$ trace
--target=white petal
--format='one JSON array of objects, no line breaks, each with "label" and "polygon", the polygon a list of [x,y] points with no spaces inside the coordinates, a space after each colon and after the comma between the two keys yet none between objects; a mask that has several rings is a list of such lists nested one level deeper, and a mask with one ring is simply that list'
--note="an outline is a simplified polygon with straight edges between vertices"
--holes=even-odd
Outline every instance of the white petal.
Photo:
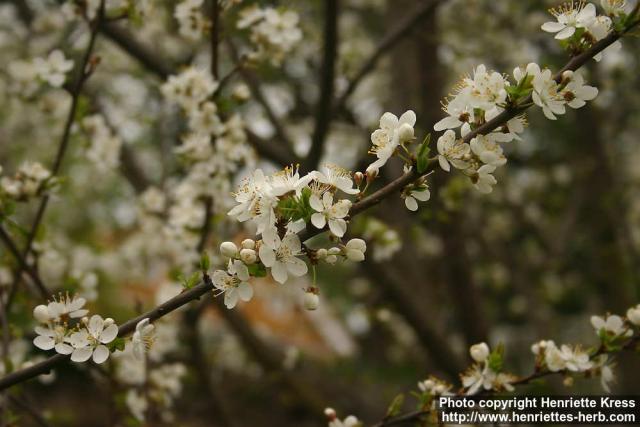
[{"label": "white petal", "polygon": [[568,26],[558,33],[555,37],[556,39],[561,40],[566,39],[572,36],[575,32],[575,28],[571,26]]},{"label": "white petal", "polygon": [[270,267],[273,266],[276,260],[275,252],[264,244],[263,243],[260,247],[259,252],[259,256],[261,261],[266,267]]},{"label": "white petal", "polygon": [[444,171],[449,172],[450,170],[450,165],[449,163],[445,157],[441,155],[438,156],[438,161],[440,166]]},{"label": "white petal", "polygon": [[238,293],[236,289],[232,289],[225,293],[224,302],[227,309],[232,309],[236,306],[238,299]]},{"label": "white petal", "polygon": [[74,350],[71,356],[71,360],[75,362],[84,362],[88,360],[91,356],[92,354],[92,350],[91,348],[87,346],[87,347],[78,348]]},{"label": "white petal", "polygon": [[540,27],[543,31],[555,33],[560,31],[565,28],[565,24],[563,24],[559,22],[546,22]]},{"label": "white petal", "polygon": [[290,257],[287,261],[286,265],[289,272],[295,276],[299,277],[305,275],[308,270],[306,263],[300,259],[294,257]]},{"label": "white petal", "polygon": [[310,206],[315,210],[321,213],[324,209],[322,202],[319,197],[315,194],[312,194],[309,199]]},{"label": "white petal", "polygon": [[277,282],[282,284],[286,282],[287,278],[288,278],[287,269],[283,263],[281,262],[275,262],[271,268],[271,272],[272,276]]},{"label": "white petal", "polygon": [[110,352],[109,351],[107,347],[103,345],[100,345],[94,350],[93,355],[93,360],[96,364],[100,364],[106,361],[109,357]]},{"label": "white petal", "polygon": [[246,302],[251,300],[251,299],[253,295],[253,290],[252,286],[245,282],[244,282],[239,285],[238,289],[238,293],[241,299]]},{"label": "white petal", "polygon": [[385,129],[392,129],[398,126],[398,117],[393,114],[389,112],[385,112],[380,119],[380,128]]},{"label": "white petal", "polygon": [[347,229],[347,225],[345,220],[341,219],[335,219],[333,218],[329,220],[329,228],[330,230],[335,236],[340,237],[344,236],[345,233]]},{"label": "white petal", "polygon": [[55,349],[57,353],[67,355],[72,353],[74,349],[73,348],[73,347],[65,343],[59,343],[55,345]]},{"label": "white petal", "polygon": [[449,116],[444,118],[437,122],[434,126],[434,130],[437,131],[441,131],[447,129],[456,128],[458,127],[463,123],[455,117],[451,116]]},{"label": "white petal", "polygon": [[283,240],[283,245],[288,248],[293,253],[297,253],[301,251],[301,243],[299,237],[295,234],[286,234]]},{"label": "white petal", "polygon": [[415,125],[416,121],[416,115],[414,111],[410,110],[408,110],[400,116],[399,120],[399,124],[407,123],[408,124],[413,127]]},{"label": "white petal", "polygon": [[34,345],[38,348],[39,348],[43,350],[49,350],[55,347],[55,341],[53,338],[41,335],[36,337],[33,341]]},{"label": "white petal", "polygon": [[111,324],[111,325],[104,329],[100,335],[100,342],[104,344],[108,343],[114,340],[116,337],[118,333],[118,326],[114,324]]},{"label": "white petal", "polygon": [[428,190],[425,190],[417,192],[412,192],[411,196],[420,201],[425,202],[429,200],[430,198],[430,191]]},{"label": "white petal", "polygon": [[409,210],[413,211],[417,211],[418,207],[418,206],[417,202],[413,197],[409,196],[405,198],[405,205]]},{"label": "white petal", "polygon": [[325,227],[326,223],[326,219],[324,215],[325,214],[318,213],[314,213],[311,217],[311,222],[316,228],[321,229]]}]

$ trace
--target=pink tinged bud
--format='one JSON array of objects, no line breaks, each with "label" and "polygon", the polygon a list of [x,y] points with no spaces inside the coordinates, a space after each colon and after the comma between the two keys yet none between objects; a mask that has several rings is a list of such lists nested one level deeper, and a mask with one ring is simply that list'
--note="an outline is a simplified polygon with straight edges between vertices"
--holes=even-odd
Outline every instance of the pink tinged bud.
[{"label": "pink tinged bud", "polygon": [[370,183],[378,176],[379,170],[371,165],[366,169],[366,172],[367,182]]},{"label": "pink tinged bud", "polygon": [[236,245],[232,242],[223,242],[220,246],[220,251],[222,255],[229,258],[233,258],[237,255],[238,251],[238,249]]},{"label": "pink tinged bud", "polygon": [[354,179],[356,186],[358,186],[359,187],[363,181],[365,177],[363,173],[361,172],[356,172],[354,175]]}]

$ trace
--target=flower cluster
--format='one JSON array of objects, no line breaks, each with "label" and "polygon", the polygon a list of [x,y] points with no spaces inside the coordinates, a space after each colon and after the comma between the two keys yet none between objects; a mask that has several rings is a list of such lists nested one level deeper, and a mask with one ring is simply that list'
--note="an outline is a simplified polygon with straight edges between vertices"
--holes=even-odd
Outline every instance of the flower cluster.
[{"label": "flower cluster", "polygon": [[358,418],[352,415],[347,416],[344,420],[340,420],[337,415],[334,409],[330,408],[326,408],[324,412],[329,422],[327,427],[362,427],[363,425],[358,419]]},{"label": "flower cluster", "polygon": [[[438,159],[441,169],[450,172],[451,166],[460,170],[471,179],[478,191],[489,194],[497,182],[493,174],[496,168],[506,164],[507,160],[500,144],[520,138],[518,134],[522,133],[526,124],[524,116],[517,116],[511,119],[504,125],[485,135],[479,134],[466,142],[464,136],[509,108],[519,105],[530,95],[534,103],[542,109],[546,117],[552,120],[556,120],[556,115],[565,113],[566,107],[579,108],[585,105],[587,101],[594,99],[598,92],[596,88],[584,84],[584,79],[580,74],[569,71],[563,72],[561,81],[556,81],[550,70],[540,68],[536,63],[530,63],[524,70],[519,67],[515,68],[513,74],[515,82],[511,82],[504,76],[494,71],[488,71],[484,65],[477,66],[472,77],[463,79],[457,88],[457,93],[447,100],[444,110],[448,115],[433,126],[436,131],[447,130],[437,140]],[[455,134],[455,128],[460,128],[460,139]]]},{"label": "flower cluster", "polygon": [[[44,167],[41,163],[35,162],[25,162],[19,168],[13,177],[5,176],[0,179],[0,195],[15,201],[26,201],[41,194],[50,189],[55,185],[55,180],[52,176],[50,171]],[[2,169],[0,167],[0,174]]]},{"label": "flower cluster", "polygon": [[[561,41],[566,48],[573,52],[578,52],[590,47],[594,43],[604,38],[618,24],[626,20],[626,2],[622,0],[601,0],[601,5],[606,15],[598,15],[594,4],[581,1],[573,1],[565,3],[560,7],[549,11],[557,20],[546,22],[540,27],[544,31],[556,34],[555,38]],[[603,53],[620,49],[621,43],[617,41],[593,58],[598,62],[602,57]]]},{"label": "flower cluster", "polygon": [[86,156],[98,169],[103,170],[114,169],[118,167],[120,163],[120,151],[122,144],[122,140],[118,135],[114,134],[106,122],[103,116],[99,114],[94,114],[83,118],[81,124],[81,128],[87,135],[89,139],[89,145],[86,151]]},{"label": "flower cluster", "polygon": [[190,40],[197,40],[201,38],[204,33],[210,29],[211,24],[202,11],[204,0],[181,0],[176,6],[174,12],[174,16],[178,23],[179,27],[179,34],[184,37]]},{"label": "flower cluster", "polygon": [[[581,374],[586,378],[599,377],[603,391],[611,393],[610,384],[616,380],[613,369],[613,355],[625,349],[635,349],[640,338],[640,304],[628,309],[625,318],[617,315],[593,316],[591,321],[600,341],[598,347],[584,348],[579,345],[557,344],[550,340],[542,340],[532,345],[531,350],[535,356],[535,365],[533,373],[526,377],[519,377],[504,371],[504,347],[500,344],[493,352],[487,343],[482,342],[471,346],[468,351],[474,363],[459,376],[463,387],[452,393],[453,385],[447,382],[432,376],[423,381],[418,382],[418,393],[412,393],[419,399],[419,408],[426,414],[435,416],[437,409],[436,401],[439,396],[486,394],[488,393],[511,392],[515,390],[515,386],[527,384],[531,381],[552,374],[560,374],[564,376],[564,386],[570,386],[574,383],[572,375]],[[329,424],[330,427],[346,425],[348,418],[343,422],[337,419],[333,409],[327,407],[326,414],[330,421],[338,424]],[[354,416],[353,423],[358,420]]]},{"label": "flower cluster", "polygon": [[[85,316],[88,312],[84,307],[85,299],[62,294],[47,305],[37,305],[34,310],[34,316],[41,325],[36,327],[35,331],[38,335],[33,341],[35,346],[44,350],[54,349],[58,354],[71,355],[71,360],[75,362],[83,362],[91,358],[97,365],[107,360],[110,354],[110,349],[105,345],[110,343],[116,339],[118,332],[118,327],[112,318],[103,319],[100,315],[94,315],[89,318]],[[80,319],[80,321],[70,326],[70,322],[76,319]]]},{"label": "flower cluster", "polygon": [[[298,233],[312,226],[323,231],[327,227],[333,238],[339,241],[347,231],[347,219],[352,203],[349,199],[336,199],[339,193],[354,195],[360,192],[354,185],[350,172],[335,165],[326,165],[322,171],[313,171],[301,177],[298,168],[292,166],[267,177],[260,168],[244,181],[234,195],[237,204],[227,213],[241,222],[252,222],[261,238],[256,241],[248,238],[242,242],[240,249],[233,242],[224,242],[219,250],[228,260],[227,270],[216,270],[213,274],[214,284],[218,290],[225,293],[225,304],[230,308],[234,307],[239,299],[247,301],[252,297],[253,293],[248,282],[251,276],[264,276],[268,271],[276,282],[284,284],[290,276],[299,277],[307,273],[308,267],[301,257],[306,255],[314,266],[321,261],[332,265],[340,259],[358,262],[363,260],[367,245],[362,239],[352,239],[344,244],[327,248],[312,249],[303,246]],[[305,298],[305,305],[311,309],[317,307],[317,288]]]},{"label": "flower cluster", "polygon": [[281,64],[286,55],[291,52],[294,47],[302,38],[302,32],[299,26],[299,16],[295,11],[278,9],[271,7],[261,8],[256,5],[241,10],[237,26],[238,30],[250,28],[250,37],[255,49],[250,56],[252,60],[263,60],[267,59],[275,66]]},{"label": "flower cluster", "polygon": [[72,70],[74,62],[71,60],[66,59],[62,51],[58,50],[54,50],[46,57],[36,57],[31,60],[15,60],[8,64],[7,70],[13,82],[16,86],[16,92],[21,93],[27,96],[35,92],[38,87],[37,82],[39,81],[44,82],[55,88],[61,87],[65,82],[67,73]]}]

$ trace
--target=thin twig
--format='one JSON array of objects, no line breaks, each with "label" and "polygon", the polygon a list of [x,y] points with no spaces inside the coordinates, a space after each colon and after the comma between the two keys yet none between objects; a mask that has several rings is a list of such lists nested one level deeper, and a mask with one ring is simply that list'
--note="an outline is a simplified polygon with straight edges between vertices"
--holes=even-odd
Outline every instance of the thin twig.
[{"label": "thin twig", "polygon": [[316,120],[310,149],[303,163],[305,170],[310,171],[316,168],[323,154],[324,142],[329,131],[331,122],[336,60],[337,56],[338,34],[338,20],[339,4],[338,0],[325,0],[324,45],[324,50],[323,61],[320,78],[320,93],[316,111],[315,120]]}]

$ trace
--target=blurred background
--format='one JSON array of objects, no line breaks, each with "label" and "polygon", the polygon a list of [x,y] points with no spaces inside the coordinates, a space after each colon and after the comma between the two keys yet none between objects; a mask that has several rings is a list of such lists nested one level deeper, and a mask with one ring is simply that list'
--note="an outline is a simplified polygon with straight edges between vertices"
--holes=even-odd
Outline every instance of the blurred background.
[{"label": "blurred background", "polygon": [[[479,194],[461,174],[436,173],[430,178],[431,200],[414,214],[395,196],[354,220],[349,232],[368,241],[366,262],[318,268],[321,303],[317,311],[306,311],[301,303],[309,276],[281,286],[265,279],[255,284],[255,298],[231,311],[206,297],[158,323],[157,377],[177,382],[161,386],[171,398],[144,422],[132,415],[127,374],[117,358],[98,369],[76,364],[63,365],[49,379],[24,384],[14,392],[48,418],[49,425],[325,426],[322,410],[331,405],[343,416],[353,413],[369,425],[383,418],[393,397],[433,374],[453,383],[469,363],[468,347],[476,342],[505,343],[506,370],[526,376],[534,366],[530,345],[541,339],[595,345],[598,340],[588,320],[592,314],[619,313],[639,302],[640,187],[640,44],[629,36],[621,49],[582,69],[587,82],[601,91],[595,101],[552,122],[532,108],[523,140],[506,144],[507,165],[497,173],[498,184],[490,195]],[[101,62],[85,86],[80,115],[100,114],[122,144],[114,167],[105,167],[105,156],[90,156],[91,139],[76,125],[55,193],[36,241],[37,269],[49,288],[91,295],[92,310],[121,322],[181,292],[178,278],[195,254],[158,231],[168,218],[147,213],[154,197],[167,201],[167,209],[188,166],[173,152],[185,130],[185,117],[160,94],[160,84],[186,64],[209,67],[209,38],[189,39],[180,33],[173,16],[176,1],[156,1],[145,15],[113,20],[99,33],[95,50]],[[505,74],[532,61],[559,70],[568,56],[541,26],[555,2],[532,0],[340,0],[335,91],[339,95],[389,35],[406,26],[400,38],[382,52],[341,109],[333,114],[322,159],[356,171],[371,163],[369,136],[384,111],[400,114],[411,108],[417,115],[416,134],[420,140],[442,116],[441,99],[480,63]],[[304,161],[313,135],[322,66],[324,13],[331,1],[227,1],[221,18],[220,75],[229,75],[218,110],[240,113],[247,130],[247,152],[242,163],[220,187],[205,248],[215,258],[219,242],[250,237],[252,233],[226,217],[233,187],[252,169],[276,170],[286,166],[281,160]],[[6,63],[59,49],[78,61],[90,35],[85,22],[69,19],[60,3],[43,1],[0,1],[0,164],[9,175],[26,159],[51,164],[70,101],[64,89],[46,89],[29,95],[14,88]],[[238,56],[249,43],[246,34],[235,28],[239,10],[254,3],[286,7],[299,13],[303,38],[278,66],[265,62],[250,68],[236,67]],[[13,365],[45,355],[32,345],[32,307],[39,302],[28,285],[22,287],[8,316],[11,327]],[[579,380],[568,390],[560,377],[518,389],[518,393],[602,393],[599,381]],[[614,393],[636,393],[639,379],[633,355],[623,355],[617,362]],[[35,202],[16,205],[12,234],[20,244],[38,206]],[[16,263],[3,246],[0,250],[0,286],[10,287]],[[400,161],[385,168],[381,184],[403,173]],[[38,425],[36,418],[16,409],[14,425]],[[232,100],[248,88],[248,100]]]}]

